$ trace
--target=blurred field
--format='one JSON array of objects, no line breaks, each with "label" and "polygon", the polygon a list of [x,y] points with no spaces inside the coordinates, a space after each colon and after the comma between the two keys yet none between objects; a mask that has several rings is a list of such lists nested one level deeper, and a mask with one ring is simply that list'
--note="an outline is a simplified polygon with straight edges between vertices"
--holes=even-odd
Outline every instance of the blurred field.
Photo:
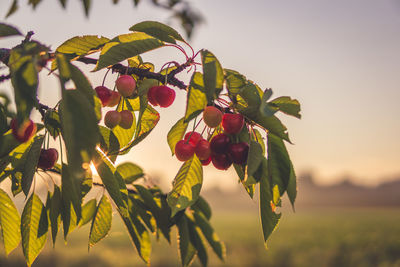
[{"label": "blurred field", "polygon": [[[400,266],[400,209],[357,209],[318,209],[285,213],[277,231],[273,235],[270,241],[268,251],[264,249],[260,225],[257,214],[253,211],[237,213],[231,212],[214,214],[212,221],[221,239],[225,241],[227,249],[227,259],[225,263],[221,262],[210,250],[209,266],[340,266]],[[120,221],[115,217],[111,234],[87,253],[87,245],[88,227],[76,230],[70,235],[66,246],[60,236],[55,251],[48,242],[43,252],[33,266],[94,266],[98,267],[107,266],[146,266],[139,259]],[[154,243],[152,259],[152,266],[179,266],[175,239],[171,248],[163,239],[160,243]],[[2,251],[0,259],[0,266],[25,266],[20,246],[6,259]],[[192,266],[200,266],[197,258]]]}]

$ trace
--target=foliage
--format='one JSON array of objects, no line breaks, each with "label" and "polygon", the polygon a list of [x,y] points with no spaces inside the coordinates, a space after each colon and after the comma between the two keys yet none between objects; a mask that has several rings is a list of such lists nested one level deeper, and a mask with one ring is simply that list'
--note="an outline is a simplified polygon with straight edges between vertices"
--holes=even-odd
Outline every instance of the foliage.
[{"label": "foliage", "polygon": [[[286,128],[276,115],[278,111],[299,118],[300,104],[289,97],[279,97],[270,101],[272,89],[264,90],[241,74],[232,70],[224,69],[214,54],[205,49],[195,53],[178,32],[166,25],[150,20],[132,26],[129,33],[109,38],[90,35],[70,38],[53,52],[46,45],[31,39],[32,33],[28,33],[21,43],[10,49],[0,48],[0,58],[10,74],[2,77],[2,81],[11,78],[14,94],[16,114],[7,96],[1,96],[4,101],[0,102],[0,181],[11,179],[10,191],[0,191],[0,224],[7,255],[22,241],[22,247],[28,266],[32,264],[44,246],[49,230],[54,244],[61,224],[65,241],[71,231],[87,223],[91,223],[88,246],[93,246],[106,236],[111,227],[113,209],[117,211],[126,227],[128,234],[140,257],[146,263],[150,263],[151,245],[150,235],[162,236],[170,243],[172,227],[176,226],[179,240],[179,250],[182,266],[189,266],[196,255],[204,267],[208,264],[207,243],[220,259],[224,260],[225,248],[210,224],[211,209],[201,194],[203,179],[203,162],[195,155],[183,163],[174,180],[172,190],[167,194],[147,182],[145,171],[135,163],[127,162],[116,166],[115,162],[118,156],[125,154],[150,135],[160,118],[159,112],[149,103],[148,92],[153,85],[165,84],[187,92],[186,111],[168,133],[168,144],[174,154],[175,145],[184,135],[189,126],[193,124],[193,131],[202,126],[208,141],[223,130],[221,126],[213,129],[201,124],[201,114],[206,106],[213,105],[226,113],[237,113],[244,117],[245,126],[239,133],[229,135],[229,139],[250,144],[247,159],[244,164],[233,164],[240,183],[252,198],[256,187],[260,185],[260,204],[262,228],[265,242],[276,227],[281,216],[275,209],[281,205],[282,194],[287,193],[293,206],[296,195],[296,176],[284,143],[290,141]],[[115,111],[129,110],[133,115],[132,127],[117,127],[110,129],[101,125],[103,100],[77,65],[90,64],[95,65],[94,71],[103,71],[130,75],[136,80],[137,90],[129,97],[120,97]],[[40,81],[37,74],[51,64],[50,74],[56,75],[60,81],[61,99],[55,107],[49,107],[39,101],[36,93]],[[140,54],[167,46],[174,46],[186,56],[185,63],[167,62],[160,72],[154,72],[154,64],[143,61]],[[38,131],[34,138],[21,143],[14,139],[15,129],[11,129],[10,122],[15,117],[20,124],[28,120],[34,108],[42,114],[42,123],[37,123]],[[41,150],[49,148],[49,137],[60,142],[61,157],[56,165],[49,169],[36,168],[41,159]],[[37,196],[38,187],[36,181],[43,172],[50,177],[47,197],[44,201]],[[14,195],[23,194],[28,199],[20,216],[7,192]],[[0,23],[0,38],[22,34],[15,27]],[[194,70],[188,85],[174,76],[185,69]],[[99,179],[94,179],[91,167],[96,169]],[[87,57],[94,52],[100,52],[98,58]],[[96,197],[87,192],[100,189]],[[191,54],[186,52],[182,45],[189,47]],[[127,59],[128,65],[122,64]]]}]

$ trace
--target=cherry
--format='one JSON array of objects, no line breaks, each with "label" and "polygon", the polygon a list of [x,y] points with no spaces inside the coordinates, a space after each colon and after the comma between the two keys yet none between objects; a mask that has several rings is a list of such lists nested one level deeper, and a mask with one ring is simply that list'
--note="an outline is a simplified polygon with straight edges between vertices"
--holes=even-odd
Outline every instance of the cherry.
[{"label": "cherry", "polygon": [[248,153],[249,149],[249,145],[248,144],[244,142],[239,142],[241,143],[230,144],[228,150],[228,154],[233,162],[234,163],[238,164],[242,164],[246,162],[247,160]]},{"label": "cherry", "polygon": [[132,76],[128,75],[121,75],[116,81],[116,85],[117,89],[119,92],[123,97],[127,97],[131,96],[134,92],[136,88],[136,82],[134,78]]},{"label": "cherry", "polygon": [[203,114],[203,118],[204,122],[208,127],[213,128],[217,127],[221,122],[222,120],[223,113],[217,108],[213,106],[208,106],[204,109]]},{"label": "cherry", "polygon": [[188,141],[183,140],[179,140],[175,147],[175,154],[179,161],[186,161],[191,158],[194,154],[194,152],[195,148],[190,144],[186,142]]},{"label": "cherry", "polygon": [[102,103],[103,108],[104,107],[108,105],[112,96],[112,91],[107,88],[108,87],[102,86],[97,86],[95,89],[95,90],[97,94]]},{"label": "cherry", "polygon": [[230,140],[229,136],[223,133],[215,136],[211,139],[210,146],[212,152],[217,154],[221,154],[227,152],[229,144],[230,144]]},{"label": "cherry", "polygon": [[118,111],[112,110],[107,112],[104,118],[104,122],[107,127],[112,129],[113,128],[119,124],[121,120],[121,115]]},{"label": "cherry", "polygon": [[154,105],[158,105],[163,108],[168,107],[174,102],[175,96],[176,95],[175,91],[167,86],[163,85],[159,86],[154,86],[149,89],[148,97],[150,102]]},{"label": "cherry", "polygon": [[125,129],[130,129],[132,125],[133,121],[133,116],[131,111],[127,110],[123,110],[119,112],[121,117],[121,119],[119,123],[119,127],[120,126]]},{"label": "cherry", "polygon": [[203,166],[206,166],[210,164],[211,160],[211,156],[209,157],[207,158],[209,159],[204,160],[200,160]]},{"label": "cherry", "polygon": [[153,106],[158,106],[158,103],[156,99],[156,94],[155,96],[158,86],[154,86],[149,89],[147,94],[148,100]]},{"label": "cherry", "polygon": [[212,154],[211,157],[212,162],[215,168],[219,169],[220,170],[226,170],[232,165],[232,161],[231,160],[227,154]]},{"label": "cherry", "polygon": [[20,125],[19,126],[18,122],[15,118],[11,120],[10,126],[12,130],[12,134],[15,138],[17,140],[21,143],[25,143],[29,140],[35,135],[37,128],[36,124],[31,120],[30,119],[26,120]]},{"label": "cherry", "polygon": [[200,160],[205,160],[209,158],[211,154],[210,144],[207,140],[203,139],[197,143],[197,144],[195,148],[195,153]]},{"label": "cherry", "polygon": [[189,144],[190,144],[194,147],[196,147],[199,142],[199,141],[203,139],[201,135],[197,132],[187,132],[184,137],[185,142],[186,141],[189,140]]},{"label": "cherry", "polygon": [[111,91],[111,96],[109,101],[107,105],[109,107],[113,107],[119,103],[120,99],[120,93],[119,95],[118,91]]},{"label": "cherry", "polygon": [[58,152],[56,149],[52,148],[48,149],[42,149],[40,152],[40,154],[38,164],[37,166],[45,170],[50,169],[53,167],[58,159]]},{"label": "cherry", "polygon": [[222,121],[222,125],[224,129],[225,132],[229,134],[236,134],[240,132],[244,124],[244,119],[242,115],[241,114],[237,114],[227,113],[223,115]]}]

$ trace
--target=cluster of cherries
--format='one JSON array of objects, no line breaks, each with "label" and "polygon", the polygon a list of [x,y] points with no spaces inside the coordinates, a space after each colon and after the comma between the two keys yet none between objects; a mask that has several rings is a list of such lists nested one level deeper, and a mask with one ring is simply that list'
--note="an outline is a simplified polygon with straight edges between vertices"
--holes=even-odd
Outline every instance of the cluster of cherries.
[{"label": "cluster of cherries", "polygon": [[[95,88],[97,95],[100,99],[103,107],[113,107],[120,102],[120,97],[129,97],[136,93],[136,81],[131,75],[122,75],[116,80],[115,84],[118,91],[113,91],[104,86],[99,86]],[[149,89],[147,95],[149,101],[153,106],[168,107],[174,102],[175,96],[175,91],[167,86],[162,85],[160,86],[154,86]],[[118,125],[125,129],[131,128],[133,121],[133,116],[130,110],[125,110],[119,111],[115,110],[111,110],[106,113],[104,118],[104,122],[107,127],[112,129]]]},{"label": "cluster of cherries", "polygon": [[[28,141],[35,135],[37,128],[36,124],[30,119],[25,121],[21,124],[18,123],[17,119],[13,118],[10,125],[12,134],[17,141],[21,143],[24,143]],[[39,168],[46,170],[53,168],[56,163],[58,159],[58,151],[52,147],[48,149],[41,149],[37,166]]]},{"label": "cluster of cherries", "polygon": [[248,154],[249,146],[246,142],[233,143],[231,140],[231,136],[239,133],[242,129],[244,125],[244,117],[240,114],[226,113],[224,114],[217,108],[213,106],[207,106],[203,112],[203,120],[206,125],[211,128],[215,128],[221,124],[224,132],[216,135],[211,138],[210,142],[203,138],[201,134],[197,132],[190,132],[186,133],[183,140],[178,141],[175,147],[175,154],[178,160],[183,161],[188,161],[195,153],[204,166],[212,162],[215,168],[222,170],[228,169],[233,163],[241,165],[246,163]]}]

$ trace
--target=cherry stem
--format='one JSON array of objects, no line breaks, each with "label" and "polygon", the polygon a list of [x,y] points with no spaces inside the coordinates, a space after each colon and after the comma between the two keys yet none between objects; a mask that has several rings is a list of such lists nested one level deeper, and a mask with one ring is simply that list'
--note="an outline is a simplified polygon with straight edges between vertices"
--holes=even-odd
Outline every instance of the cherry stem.
[{"label": "cherry stem", "polygon": [[187,61],[189,58],[187,54],[183,48],[182,46],[174,44],[166,44],[168,45],[164,45],[167,46],[174,47],[180,50],[184,55]]},{"label": "cherry stem", "polygon": [[103,78],[102,85],[103,87],[105,83],[105,80],[110,70],[111,69],[108,69],[105,74]]}]

